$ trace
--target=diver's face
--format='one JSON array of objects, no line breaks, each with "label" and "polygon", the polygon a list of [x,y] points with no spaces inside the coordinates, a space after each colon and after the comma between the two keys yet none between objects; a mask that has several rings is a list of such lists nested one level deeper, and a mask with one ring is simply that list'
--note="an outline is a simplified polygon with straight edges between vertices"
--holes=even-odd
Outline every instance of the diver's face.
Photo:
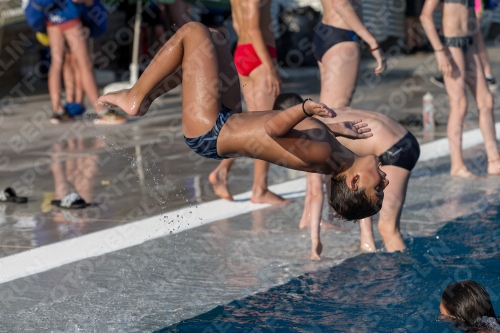
[{"label": "diver's face", "polygon": [[386,178],[386,173],[380,169],[381,163],[376,155],[367,155],[362,158],[361,163],[361,172],[359,172],[360,179],[359,180],[358,188],[365,188],[365,192],[367,196],[373,200],[373,202],[381,202],[384,197],[384,190],[390,182]]}]

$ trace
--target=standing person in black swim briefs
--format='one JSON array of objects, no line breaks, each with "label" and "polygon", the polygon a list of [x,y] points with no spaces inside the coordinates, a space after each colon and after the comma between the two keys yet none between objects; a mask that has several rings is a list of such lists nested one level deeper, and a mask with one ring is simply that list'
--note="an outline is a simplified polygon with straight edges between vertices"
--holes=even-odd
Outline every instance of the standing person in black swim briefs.
[{"label": "standing person in black swim briefs", "polygon": [[[375,38],[362,23],[362,7],[361,0],[322,0],[324,14],[321,23],[317,26],[313,40],[314,48],[314,53],[319,65],[321,76],[321,84],[320,101],[335,108],[349,106],[357,83],[361,55],[360,40],[365,41],[377,63],[374,74],[379,75],[386,69],[386,58]],[[374,251],[371,220],[368,221],[360,221],[362,244],[371,244],[365,246],[364,251]],[[321,191],[323,180],[320,174],[307,174],[307,180],[308,184],[307,189],[313,191]],[[310,211],[306,202],[305,212]],[[304,213],[303,218],[309,219]]]},{"label": "standing person in black swim briefs", "polygon": [[325,103],[330,103],[332,108],[349,106],[357,83],[360,60],[360,40],[366,41],[377,63],[375,74],[379,76],[386,68],[386,58],[375,38],[362,23],[362,8],[360,0],[322,0],[324,14],[321,22],[316,28],[313,40],[315,58],[317,59],[321,75],[321,89],[320,100]]},{"label": "standing person in black swim briefs", "polygon": [[449,141],[451,164],[450,174],[456,177],[473,178],[477,177],[467,169],[462,156],[462,137],[463,125],[467,110],[466,84],[468,86],[477,104],[479,116],[479,127],[483,136],[488,160],[487,173],[496,175],[500,175],[500,155],[497,147],[493,109],[493,97],[488,88],[482,64],[478,54],[477,45],[478,38],[477,33],[479,28],[474,10],[474,0],[445,0],[442,7],[442,27],[439,36],[433,20],[433,13],[440,4],[440,0],[426,0],[420,19],[425,31],[432,46],[438,63],[439,69],[443,75],[446,89],[449,98],[450,110],[447,128],[447,134]]},{"label": "standing person in black swim briefs", "polygon": [[[337,108],[335,121],[351,121],[361,118],[369,123],[374,137],[367,140],[352,140],[345,138],[339,138],[339,142],[353,152],[362,156],[372,154],[379,156],[381,168],[387,176],[391,183],[384,191],[385,196],[379,218],[378,227],[386,248],[388,252],[401,251],[407,248],[400,232],[400,216],[405,199],[408,181],[411,171],[414,167],[420,155],[420,147],[414,136],[405,128],[392,118],[376,112],[346,108]],[[322,249],[322,245],[320,241],[320,226],[323,201],[323,183],[319,174],[319,180],[308,178],[304,211],[299,227],[311,226],[311,237],[312,243],[311,260],[319,260]],[[371,217],[364,219],[366,226],[360,240],[360,246],[362,250],[375,249]],[[304,102],[298,94],[281,94],[276,100],[274,109],[285,109]],[[320,120],[329,126],[334,123],[329,119],[321,118]],[[332,191],[336,190],[332,186]]]}]

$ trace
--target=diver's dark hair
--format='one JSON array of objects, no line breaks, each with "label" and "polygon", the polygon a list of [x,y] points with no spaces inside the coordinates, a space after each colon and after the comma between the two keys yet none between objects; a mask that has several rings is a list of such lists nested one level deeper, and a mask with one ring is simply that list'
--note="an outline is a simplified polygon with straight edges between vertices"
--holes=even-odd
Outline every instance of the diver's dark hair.
[{"label": "diver's dark hair", "polygon": [[484,317],[490,317],[497,320],[488,292],[480,285],[476,282],[471,280],[466,280],[459,282],[453,283],[447,286],[442,295],[441,301],[444,307],[450,315],[454,317],[457,325],[465,327],[484,327]]},{"label": "diver's dark hair", "polygon": [[331,177],[331,191],[330,204],[335,211],[342,217],[347,220],[357,220],[372,216],[379,212],[382,206],[382,199],[374,202],[366,195],[364,187],[353,191],[347,186],[346,175],[342,173]]},{"label": "diver's dark hair", "polygon": [[279,95],[276,99],[273,106],[273,110],[284,110],[292,107],[298,104],[304,103],[303,102],[303,100],[301,96],[295,93],[284,93]]}]

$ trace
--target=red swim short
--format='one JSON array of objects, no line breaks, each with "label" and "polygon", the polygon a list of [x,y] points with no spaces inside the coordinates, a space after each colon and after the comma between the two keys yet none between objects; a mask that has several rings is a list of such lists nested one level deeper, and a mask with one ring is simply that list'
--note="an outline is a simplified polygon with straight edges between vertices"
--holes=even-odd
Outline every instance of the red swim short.
[{"label": "red swim short", "polygon": [[[243,76],[247,76],[257,67],[262,63],[254,49],[252,44],[243,44],[237,46],[234,55],[234,62],[238,73]],[[276,59],[277,55],[276,48],[268,45],[265,45],[272,59]]]},{"label": "red swim short", "polygon": [[46,21],[46,26],[48,27],[52,26],[56,26],[63,30],[63,31],[81,24],[81,22],[80,18],[75,18],[68,21],[61,23],[55,23],[48,21]]}]

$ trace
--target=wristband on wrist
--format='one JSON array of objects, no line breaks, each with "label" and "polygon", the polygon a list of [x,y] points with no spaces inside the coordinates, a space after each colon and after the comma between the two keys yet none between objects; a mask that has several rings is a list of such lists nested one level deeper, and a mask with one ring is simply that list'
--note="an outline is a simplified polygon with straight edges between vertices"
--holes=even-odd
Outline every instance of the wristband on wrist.
[{"label": "wristband on wrist", "polygon": [[369,45],[369,51],[372,52],[376,50],[380,49],[380,47],[382,46],[378,45],[376,47],[372,49]]},{"label": "wristband on wrist", "polygon": [[440,52],[444,51],[444,47],[440,48],[442,49],[434,50],[434,52]]},{"label": "wristband on wrist", "polygon": [[304,100],[302,104],[302,109],[304,113],[307,117],[311,117],[313,115],[308,114],[305,110],[305,104],[307,100],[312,101],[312,99],[310,98],[308,98]]}]

